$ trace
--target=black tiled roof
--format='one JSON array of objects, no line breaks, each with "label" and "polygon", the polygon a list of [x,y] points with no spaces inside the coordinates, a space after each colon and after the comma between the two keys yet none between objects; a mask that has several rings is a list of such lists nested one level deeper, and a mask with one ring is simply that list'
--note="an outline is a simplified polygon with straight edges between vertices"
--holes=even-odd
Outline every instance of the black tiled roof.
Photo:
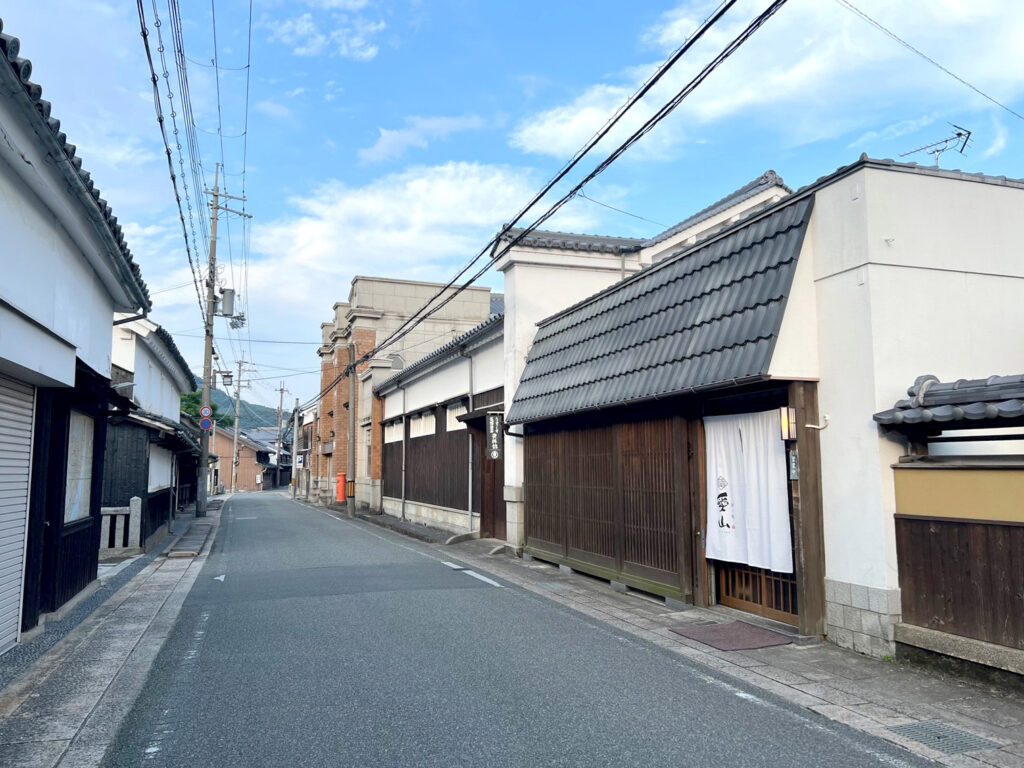
[{"label": "black tiled roof", "polygon": [[170,333],[161,326],[157,326],[155,333],[167,347],[172,356],[180,367],[181,371],[186,378],[190,386],[192,391],[196,391],[196,378],[190,369]]},{"label": "black tiled roof", "polygon": [[374,393],[379,393],[391,386],[397,384],[411,374],[440,359],[457,356],[460,348],[476,338],[482,336],[498,326],[503,327],[504,314],[495,314],[468,331],[460,335],[384,380],[374,388]]},{"label": "black tiled roof", "polygon": [[[894,408],[874,414],[873,419],[880,424],[895,429],[926,428],[952,422],[990,422],[1024,417],[1024,375],[992,376],[986,379],[960,380],[953,382],[940,382],[934,375],[918,376],[907,392],[909,397],[896,402]],[[974,425],[967,423],[958,426],[969,427]]]},{"label": "black tiled roof", "polygon": [[654,245],[668,239],[699,222],[718,214],[752,197],[761,192],[776,186],[781,187],[788,193],[793,192],[774,170],[769,170],[756,179],[661,233],[643,242],[643,247]]},{"label": "black tiled roof", "polygon": [[115,255],[121,259],[126,277],[130,276],[132,285],[125,284],[131,294],[137,298],[142,308],[147,311],[151,308],[151,300],[139,266],[134,261],[125,239],[123,231],[106,200],[101,197],[101,193],[92,180],[88,171],[83,170],[81,158],[76,155],[77,149],[75,145],[68,142],[66,134],[62,132],[60,120],[51,116],[51,103],[42,98],[42,87],[30,80],[32,69],[31,61],[20,57],[20,39],[3,33],[3,21],[0,17],[0,67],[5,63],[18,81],[40,120],[54,140],[58,151],[66,158],[82,185],[82,189],[92,200],[117,246],[119,253]]},{"label": "black tiled roof", "polygon": [[[615,254],[638,251],[644,242],[642,239],[636,238],[594,235],[540,230],[534,230],[519,241],[518,246]],[[502,237],[502,241],[509,241],[523,232],[523,228],[512,228]]]},{"label": "black tiled roof", "polygon": [[673,256],[540,323],[507,419],[513,423],[531,422],[587,410],[764,379],[767,372],[814,199],[807,196],[727,231],[718,237]]}]

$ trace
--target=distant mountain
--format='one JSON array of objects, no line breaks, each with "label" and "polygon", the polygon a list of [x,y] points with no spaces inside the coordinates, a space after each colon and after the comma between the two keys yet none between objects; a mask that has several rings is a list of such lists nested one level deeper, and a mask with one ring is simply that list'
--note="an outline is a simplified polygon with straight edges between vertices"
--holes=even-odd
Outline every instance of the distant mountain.
[{"label": "distant mountain", "polygon": [[[248,430],[263,427],[276,427],[277,423],[276,409],[259,404],[247,402],[243,397],[240,403],[239,423],[241,430]],[[223,390],[215,389],[211,393],[211,401],[217,405],[219,413],[234,417],[234,398]],[[290,415],[290,409],[286,409],[284,416],[286,420]],[[197,386],[201,387],[202,383],[201,378],[197,377]]]}]

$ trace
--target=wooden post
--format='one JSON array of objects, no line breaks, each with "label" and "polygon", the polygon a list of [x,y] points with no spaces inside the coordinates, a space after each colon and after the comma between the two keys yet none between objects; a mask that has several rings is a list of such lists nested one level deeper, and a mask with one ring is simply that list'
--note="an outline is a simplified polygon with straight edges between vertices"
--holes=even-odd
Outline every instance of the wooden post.
[{"label": "wooden post", "polygon": [[793,499],[794,533],[794,547],[800,634],[822,636],[826,630],[825,587],[825,561],[823,527],[823,509],[821,485],[820,430],[810,429],[806,425],[820,423],[819,418],[816,382],[792,382],[789,386],[789,405],[796,409],[797,441],[792,449],[797,451],[798,480],[789,482]]}]

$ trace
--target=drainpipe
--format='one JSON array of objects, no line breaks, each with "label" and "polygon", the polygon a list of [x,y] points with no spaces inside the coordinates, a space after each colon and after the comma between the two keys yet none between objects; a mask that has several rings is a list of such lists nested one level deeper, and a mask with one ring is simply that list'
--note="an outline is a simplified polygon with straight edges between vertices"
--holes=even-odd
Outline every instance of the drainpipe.
[{"label": "drainpipe", "polygon": [[355,366],[356,350],[354,341],[350,341],[349,346],[350,367],[349,372],[349,434],[347,472],[346,479],[351,483],[352,495],[348,495],[348,488],[346,488],[347,513],[349,517],[355,517],[355,500],[354,496],[355,486],[355,480],[356,422],[356,370]]},{"label": "drainpipe", "polygon": [[406,391],[403,386],[402,390],[402,454],[401,477],[401,508],[400,510],[401,520],[406,521],[406,461],[407,435],[408,421],[406,411]]},{"label": "drainpipe", "polygon": [[[467,425],[468,464],[467,501],[468,527],[469,532],[473,532],[473,515],[472,511],[473,497],[473,441]],[[472,356],[466,353],[464,348],[460,350],[460,356],[466,359],[468,364],[468,412],[473,411],[473,363]]]}]

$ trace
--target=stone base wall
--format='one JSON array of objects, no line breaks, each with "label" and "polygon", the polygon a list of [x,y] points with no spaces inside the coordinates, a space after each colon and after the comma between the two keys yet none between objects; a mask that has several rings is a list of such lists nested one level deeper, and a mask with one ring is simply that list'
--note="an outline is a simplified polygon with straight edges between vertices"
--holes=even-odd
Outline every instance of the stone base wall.
[{"label": "stone base wall", "polygon": [[[406,500],[405,505],[405,516],[406,520],[449,531],[455,534],[466,533],[470,530],[466,511],[424,504]],[[384,497],[382,504],[382,512],[400,518],[402,511],[402,503],[400,499]],[[479,531],[480,527],[479,514],[473,513],[473,530]]]},{"label": "stone base wall", "polygon": [[870,587],[826,579],[827,636],[830,641],[838,645],[870,656],[879,657],[895,654],[894,631],[895,626],[901,619],[900,590]]}]

